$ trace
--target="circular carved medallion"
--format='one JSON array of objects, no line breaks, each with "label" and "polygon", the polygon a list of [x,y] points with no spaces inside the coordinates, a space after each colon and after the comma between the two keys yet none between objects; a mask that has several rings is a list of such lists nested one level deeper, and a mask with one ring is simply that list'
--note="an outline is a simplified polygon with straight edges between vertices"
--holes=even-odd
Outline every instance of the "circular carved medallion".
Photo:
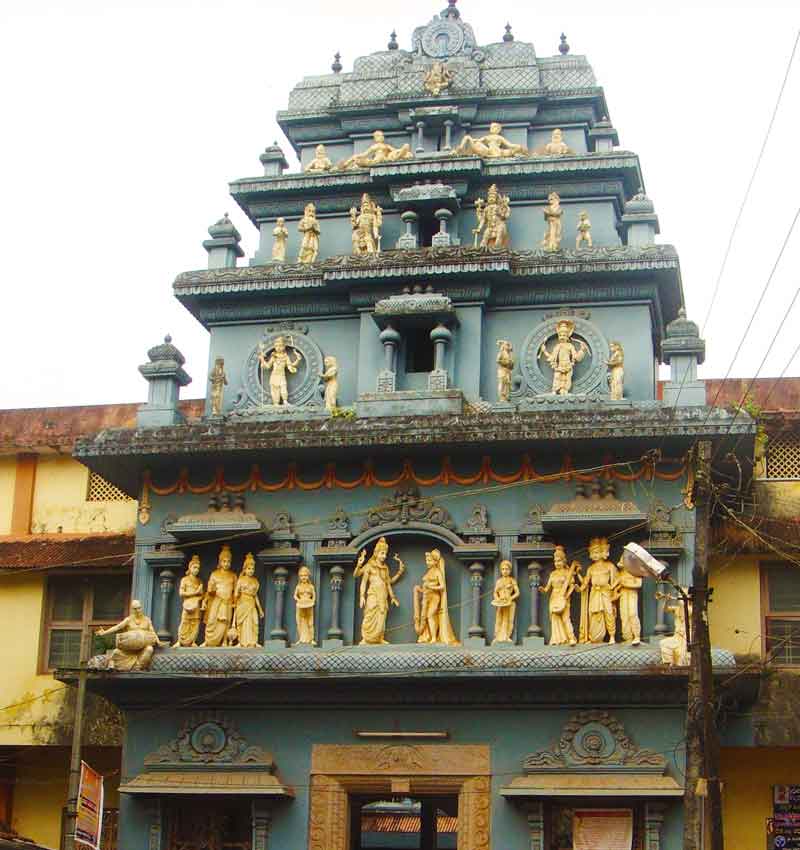
[{"label": "circular carved medallion", "polygon": [[219,724],[212,722],[205,722],[196,727],[193,731],[191,737],[191,746],[197,753],[204,754],[215,754],[220,752],[224,749],[227,739],[225,731]]},{"label": "circular carved medallion", "polygon": [[458,25],[448,20],[440,20],[432,23],[426,28],[421,38],[422,48],[427,55],[434,58],[443,58],[455,55],[460,52],[464,44],[464,33]]}]

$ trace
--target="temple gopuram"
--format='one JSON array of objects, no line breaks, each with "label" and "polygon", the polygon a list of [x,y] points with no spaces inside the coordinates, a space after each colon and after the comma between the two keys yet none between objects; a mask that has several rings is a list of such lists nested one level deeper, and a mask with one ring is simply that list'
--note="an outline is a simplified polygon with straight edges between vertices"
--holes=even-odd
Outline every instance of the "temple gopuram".
[{"label": "temple gopuram", "polygon": [[[209,333],[205,412],[199,419],[183,417],[178,394],[190,381],[183,355],[169,337],[150,349],[140,371],[150,389],[134,429],[107,429],[78,443],[74,456],[138,502],[131,616],[105,631],[109,651],[90,661],[90,686],[125,714],[119,850],[360,850],[370,848],[549,850],[595,847],[675,850],[682,845],[688,659],[684,610],[665,585],[633,575],[619,564],[623,545],[636,541],[666,564],[680,586],[690,584],[696,526],[689,452],[700,438],[752,454],[754,427],[750,417],[708,405],[698,371],[706,346],[686,313],[677,250],[655,240],[660,226],[635,153],[620,149],[605,97],[585,56],[572,54],[564,36],[556,56],[541,56],[507,27],[500,41],[483,44],[451,0],[402,47],[393,33],[387,48],[298,82],[277,120],[301,167],[293,173],[277,143],[260,154],[264,174],[232,181],[230,194],[261,235],[255,255],[244,260],[240,234],[226,214],[208,229],[208,268],[178,274],[173,294]],[[729,677],[736,664],[730,651],[713,649],[714,674]],[[661,363],[670,366],[670,379],[657,391]]]}]

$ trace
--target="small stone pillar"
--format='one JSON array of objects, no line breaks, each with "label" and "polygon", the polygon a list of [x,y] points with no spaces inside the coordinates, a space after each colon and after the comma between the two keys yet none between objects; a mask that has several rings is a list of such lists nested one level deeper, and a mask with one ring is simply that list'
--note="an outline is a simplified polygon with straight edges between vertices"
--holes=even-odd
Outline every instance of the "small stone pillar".
[{"label": "small stone pillar", "polygon": [[541,571],[542,565],[537,561],[530,561],[527,566],[528,574],[528,582],[530,590],[530,614],[529,625],[526,633],[525,644],[527,645],[529,641],[534,642],[537,646],[544,641],[542,628],[540,622],[539,589],[541,584]]},{"label": "small stone pillar", "polygon": [[244,252],[240,246],[241,237],[238,231],[229,218],[226,212],[223,217],[208,228],[208,232],[211,237],[202,243],[208,254],[208,268],[212,269],[237,267],[237,259],[244,256]]},{"label": "small stone pillar", "polygon": [[448,151],[452,150],[452,130],[454,125],[454,121],[450,119],[447,119],[443,122],[445,133],[443,150]]},{"label": "small stone pillar", "polygon": [[448,375],[445,364],[446,350],[448,345],[452,338],[452,333],[445,325],[440,322],[430,333],[430,337],[434,345],[434,370],[429,374],[428,381],[428,390],[446,390],[448,383]]},{"label": "small stone pillar", "polygon": [[[325,540],[323,545],[317,545],[315,552],[315,559],[322,571],[327,568],[331,599],[329,624],[322,642],[322,649],[335,649],[343,646],[345,634],[341,622],[342,600],[345,577],[358,555],[357,551],[350,548],[347,543],[351,536],[349,529],[341,527],[335,530],[331,529],[329,533],[337,535]],[[318,635],[322,638],[322,624]]]},{"label": "small stone pillar", "polygon": [[530,841],[529,846],[530,850],[545,850],[545,834],[544,813],[543,804],[540,802],[526,802],[526,817],[528,824]]},{"label": "small stone pillar", "polygon": [[608,152],[613,150],[613,147],[619,144],[618,134],[607,117],[603,115],[603,118],[598,122],[589,131],[590,148],[596,153]]},{"label": "small stone pillar", "polygon": [[148,355],[150,362],[139,366],[139,371],[149,383],[148,398],[147,403],[139,407],[137,414],[137,427],[148,428],[169,426],[183,423],[184,419],[178,408],[180,388],[191,383],[191,379],[182,367],[186,361],[181,352],[171,343],[171,336],[166,335],[163,343],[148,350]]},{"label": "small stone pillar", "polygon": [[274,177],[281,176],[288,167],[288,163],[280,146],[275,141],[272,146],[266,147],[264,151],[259,157],[264,169],[264,176],[269,177]]},{"label": "small stone pillar", "polygon": [[425,121],[416,121],[417,138],[416,153],[424,153],[425,150],[424,145],[424,135]]},{"label": "small stone pillar", "polygon": [[275,603],[273,625],[270,631],[270,645],[286,646],[288,639],[288,633],[285,627],[285,595],[288,582],[288,569],[284,566],[276,566],[273,572],[273,583],[275,591]]},{"label": "small stone pillar", "polygon": [[656,622],[653,630],[653,634],[658,637],[666,635],[669,630],[665,621],[666,598],[660,598],[657,600],[656,615]]},{"label": "small stone pillar", "polygon": [[517,573],[520,574],[523,564],[527,570],[529,591],[529,622],[522,645],[529,648],[544,646],[544,633],[541,623],[540,607],[541,603],[539,588],[541,584],[543,564],[551,560],[555,545],[543,540],[543,529],[538,517],[531,513],[521,535],[522,541],[511,545],[511,550],[517,566]]},{"label": "small stone pillar", "polygon": [[341,594],[343,586],[345,570],[342,566],[336,565],[331,567],[329,575],[330,580],[331,600],[331,618],[330,625],[327,631],[327,638],[324,642],[324,645],[331,646],[331,641],[336,642],[340,646],[343,642],[343,631],[340,624],[341,612]]},{"label": "small stone pillar", "polygon": [[379,333],[379,338],[384,347],[384,369],[379,372],[377,384],[377,392],[381,393],[394,392],[396,384],[396,356],[401,338],[400,334],[390,324]]},{"label": "small stone pillar", "polygon": [[639,192],[635,195],[625,204],[622,219],[622,224],[626,232],[626,242],[629,247],[641,247],[655,244],[655,236],[660,232],[658,218],[654,211],[654,203],[645,195],[644,190],[640,187]]},{"label": "small stone pillar", "polygon": [[661,846],[661,834],[664,818],[664,812],[665,808],[664,804],[647,802],[645,805],[645,850],[660,850]]},{"label": "small stone pillar", "polygon": [[453,213],[448,209],[443,208],[435,211],[434,215],[439,222],[439,231],[433,235],[431,242],[432,247],[447,247],[452,244],[452,240],[451,236],[448,232],[448,222],[453,217]]},{"label": "small stone pillar", "polygon": [[493,533],[488,527],[474,534],[468,529],[462,529],[461,534],[469,538],[466,543],[454,546],[452,554],[469,568],[471,592],[471,622],[467,632],[467,637],[464,641],[465,646],[478,648],[486,646],[486,629],[482,622],[483,594],[484,579],[487,566],[494,565],[500,551],[497,544],[489,541]]},{"label": "small stone pillar", "polygon": [[175,583],[175,574],[169,569],[163,569],[159,575],[159,589],[160,593],[159,600],[156,632],[160,640],[171,643],[173,635],[170,626],[171,601]]},{"label": "small stone pillar", "polygon": [[251,803],[252,841],[252,850],[267,850],[272,818],[271,805],[269,799],[264,799],[254,798]]},{"label": "small stone pillar", "polygon": [[705,354],[705,341],[700,338],[698,324],[686,318],[685,308],[681,307],[677,318],[667,325],[665,339],[661,342],[662,361],[670,365],[670,379],[663,386],[663,403],[672,407],[679,406],[701,406],[706,404],[705,382],[697,379],[697,365],[703,363]]},{"label": "small stone pillar", "polygon": [[481,599],[484,580],[485,565],[480,562],[474,562],[469,566],[470,574],[470,583],[472,591],[472,622],[468,630],[469,637],[479,639],[485,643],[485,629],[482,624]]},{"label": "small stone pillar", "polygon": [[401,219],[405,226],[406,230],[398,239],[396,243],[396,248],[401,250],[416,249],[418,246],[418,237],[416,231],[416,224],[418,220],[418,214],[410,209],[401,214]]},{"label": "small stone pillar", "polygon": [[[265,625],[265,634],[264,647],[271,650],[286,648],[288,641],[288,632],[285,626],[286,592],[288,584],[289,568],[299,565],[302,561],[301,551],[295,546],[289,544],[296,542],[292,531],[282,532],[273,530],[270,536],[273,545],[260,551],[255,558],[267,575],[272,571],[272,582],[274,590],[274,606],[271,619],[272,627],[269,631],[269,640],[267,640],[267,630]],[[270,615],[267,610],[267,619]]]}]

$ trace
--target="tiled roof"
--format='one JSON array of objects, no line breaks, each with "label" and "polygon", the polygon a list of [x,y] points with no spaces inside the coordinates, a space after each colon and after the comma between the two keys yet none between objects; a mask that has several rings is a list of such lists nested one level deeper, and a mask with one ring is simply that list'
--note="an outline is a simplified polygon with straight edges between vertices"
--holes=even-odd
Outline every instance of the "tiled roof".
[{"label": "tiled roof", "polygon": [[92,534],[80,533],[43,534],[12,536],[0,536],[0,569],[47,568],[81,566],[100,568],[113,566],[117,567],[131,564],[134,548],[134,537],[132,533],[105,532]]},{"label": "tiled roof", "polygon": [[[421,823],[419,815],[393,814],[362,815],[361,832],[384,833],[419,833]],[[437,819],[437,833],[457,833],[457,817],[443,815],[439,815]]]}]

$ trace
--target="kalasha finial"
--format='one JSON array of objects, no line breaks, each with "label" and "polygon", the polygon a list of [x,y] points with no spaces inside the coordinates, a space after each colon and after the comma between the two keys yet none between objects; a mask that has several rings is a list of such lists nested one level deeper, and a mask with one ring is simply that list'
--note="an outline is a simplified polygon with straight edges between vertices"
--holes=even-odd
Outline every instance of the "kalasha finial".
[{"label": "kalasha finial", "polygon": [[503,42],[512,42],[514,39],[511,29],[512,29],[510,23],[505,24],[505,32],[503,36]]},{"label": "kalasha finial", "polygon": [[390,40],[388,43],[388,50],[397,50],[399,46],[397,41],[396,32],[393,30],[390,35]]},{"label": "kalasha finial", "polygon": [[566,36],[563,32],[560,37],[559,51],[562,55],[566,55],[570,49],[570,45],[567,43]]},{"label": "kalasha finial", "polygon": [[457,0],[448,0],[448,7],[441,13],[440,17],[445,18],[460,18],[460,13],[456,6]]},{"label": "kalasha finial", "polygon": [[334,73],[340,73],[343,67],[340,61],[341,56],[337,50],[334,57],[334,61],[331,67]]},{"label": "kalasha finial", "polygon": [[164,340],[165,344],[169,344],[172,342],[172,338],[170,334],[169,333],[165,335]]}]

